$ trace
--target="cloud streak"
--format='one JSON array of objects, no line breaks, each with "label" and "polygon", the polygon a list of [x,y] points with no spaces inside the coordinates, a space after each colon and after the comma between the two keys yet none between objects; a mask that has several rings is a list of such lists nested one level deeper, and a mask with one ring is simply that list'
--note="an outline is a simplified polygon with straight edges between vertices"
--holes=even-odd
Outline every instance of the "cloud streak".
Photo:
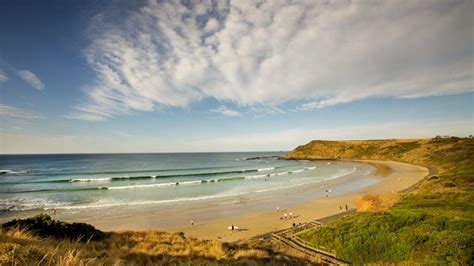
[{"label": "cloud streak", "polygon": [[4,82],[8,80],[8,77],[5,72],[1,69],[0,70],[0,82]]},{"label": "cloud streak", "polygon": [[220,106],[219,108],[209,110],[212,112],[221,114],[225,116],[240,116],[241,114],[241,113],[235,110],[229,109],[228,108],[224,106]]},{"label": "cloud streak", "polygon": [[46,87],[45,86],[43,82],[32,72],[28,70],[22,70],[17,72],[18,76],[34,88],[41,91],[42,90]]},{"label": "cloud streak", "polygon": [[43,115],[30,111],[19,108],[14,107],[2,104],[0,104],[0,117],[7,118],[25,119],[29,120],[33,120],[44,119]]},{"label": "cloud streak", "polygon": [[[284,103],[294,101],[305,102],[295,110],[310,110],[373,97],[413,98],[473,91],[473,78],[472,13],[474,9],[472,1],[390,1],[386,2],[358,1],[261,1],[257,3],[250,1],[196,1],[186,4],[150,0],[142,7],[130,12],[126,18],[109,18],[107,11],[98,16],[93,23],[105,24],[104,30],[93,35],[93,41],[85,52],[87,62],[96,74],[96,82],[85,89],[85,96],[67,117],[77,119],[98,121],[137,111],[152,111],[158,108],[185,107],[204,98],[213,98],[219,101],[251,109],[256,107],[277,108]],[[113,20],[115,24],[106,23]]]}]

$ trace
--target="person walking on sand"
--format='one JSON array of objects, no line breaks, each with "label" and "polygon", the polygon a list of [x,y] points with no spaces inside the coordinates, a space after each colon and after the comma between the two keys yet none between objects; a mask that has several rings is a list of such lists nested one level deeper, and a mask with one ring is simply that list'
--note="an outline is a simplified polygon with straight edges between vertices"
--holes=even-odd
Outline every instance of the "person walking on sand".
[{"label": "person walking on sand", "polygon": [[235,227],[232,223],[231,228],[232,233],[233,232],[235,228]]},{"label": "person walking on sand", "polygon": [[287,219],[288,218],[287,213],[284,213],[284,219]]},{"label": "person walking on sand", "polygon": [[345,210],[348,211],[348,206],[349,205],[345,204]]},{"label": "person walking on sand", "polygon": [[194,220],[191,220],[190,223],[192,227],[194,224]]},{"label": "person walking on sand", "polygon": [[57,209],[53,208],[53,216],[56,216],[56,210]]},{"label": "person walking on sand", "polygon": [[289,218],[292,219],[293,217],[293,215],[291,211],[289,214]]}]

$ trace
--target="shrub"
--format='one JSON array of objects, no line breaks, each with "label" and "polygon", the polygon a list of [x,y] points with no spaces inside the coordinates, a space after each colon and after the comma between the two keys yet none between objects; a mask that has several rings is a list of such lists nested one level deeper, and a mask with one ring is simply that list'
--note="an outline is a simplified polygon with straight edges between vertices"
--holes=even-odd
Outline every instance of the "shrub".
[{"label": "shrub", "polygon": [[99,240],[105,238],[105,233],[96,229],[91,225],[83,223],[69,223],[53,220],[48,214],[40,214],[33,217],[25,219],[16,219],[3,224],[1,229],[6,230],[18,229],[25,230],[41,237],[51,237],[61,239],[65,239],[85,241],[92,240]]}]

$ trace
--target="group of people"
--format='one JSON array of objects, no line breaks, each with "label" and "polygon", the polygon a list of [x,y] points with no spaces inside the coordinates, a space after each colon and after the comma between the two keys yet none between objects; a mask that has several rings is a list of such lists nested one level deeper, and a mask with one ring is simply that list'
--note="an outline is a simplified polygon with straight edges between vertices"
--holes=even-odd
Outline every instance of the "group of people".
[{"label": "group of people", "polygon": [[[345,204],[345,211],[348,211],[348,206],[349,205]],[[340,211],[343,211],[342,205],[340,205]]]},{"label": "group of people", "polygon": [[[295,218],[294,217],[293,215],[292,212],[287,213],[285,212],[281,218],[280,216],[280,220],[289,219]],[[280,208],[278,207],[276,207],[277,212],[281,211],[280,210]]]},{"label": "group of people", "polygon": [[285,213],[284,214],[282,217],[280,217],[281,220],[286,219],[292,219],[293,217],[293,216],[292,212],[287,213],[289,214]]}]

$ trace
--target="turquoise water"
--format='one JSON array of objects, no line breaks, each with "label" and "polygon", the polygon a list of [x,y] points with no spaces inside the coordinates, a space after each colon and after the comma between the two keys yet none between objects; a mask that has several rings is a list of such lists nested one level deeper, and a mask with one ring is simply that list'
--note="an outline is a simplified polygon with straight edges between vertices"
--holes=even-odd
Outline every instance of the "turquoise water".
[{"label": "turquoise water", "polygon": [[257,195],[274,191],[283,191],[291,188],[330,181],[353,173],[357,167],[349,163],[341,163],[298,161],[288,161],[279,159],[286,153],[278,152],[255,152],[251,153],[185,153],[163,154],[84,154],[62,155],[0,155],[0,168],[2,173],[0,177],[0,211],[4,213],[51,209],[73,210],[110,208],[125,205],[170,205],[207,200],[221,201],[233,197],[250,194]]}]

